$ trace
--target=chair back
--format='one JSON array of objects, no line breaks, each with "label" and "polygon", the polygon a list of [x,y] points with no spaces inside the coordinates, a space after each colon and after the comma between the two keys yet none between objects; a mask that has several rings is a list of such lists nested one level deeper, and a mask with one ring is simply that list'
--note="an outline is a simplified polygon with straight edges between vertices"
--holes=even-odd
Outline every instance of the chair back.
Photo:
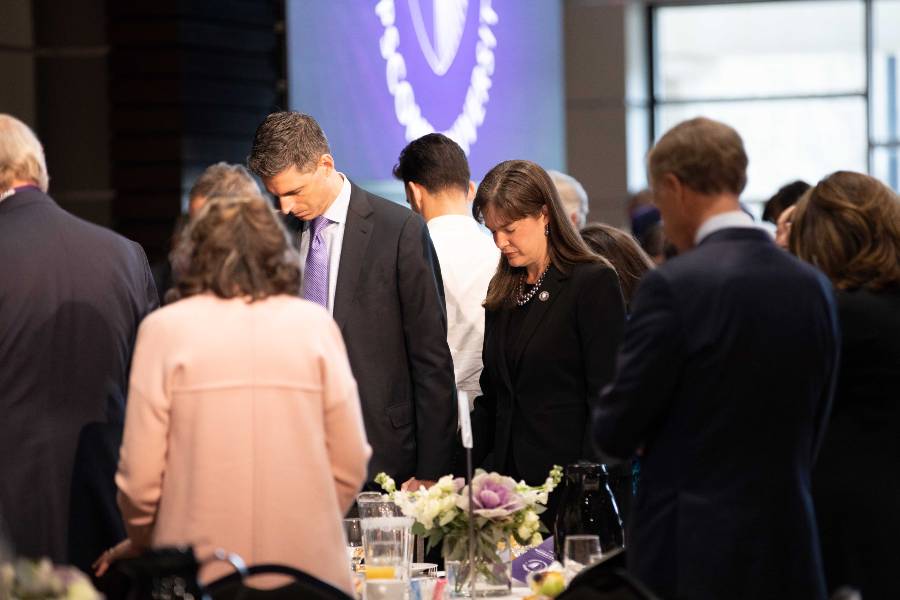
[{"label": "chair back", "polygon": [[[246,570],[246,575],[236,572],[208,584],[204,591],[211,600],[284,600],[300,598],[308,600],[354,600],[342,591],[300,570],[284,565],[262,564],[250,566]],[[253,588],[244,579],[258,575],[280,575],[289,577],[293,580],[279,587],[269,589]]]}]

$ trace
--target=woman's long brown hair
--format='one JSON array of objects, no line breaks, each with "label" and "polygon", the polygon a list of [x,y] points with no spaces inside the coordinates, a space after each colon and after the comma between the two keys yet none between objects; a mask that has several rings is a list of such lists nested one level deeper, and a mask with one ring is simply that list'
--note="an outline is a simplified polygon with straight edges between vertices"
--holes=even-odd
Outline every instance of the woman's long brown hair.
[{"label": "woman's long brown hair", "polygon": [[653,269],[655,264],[630,233],[604,223],[590,223],[580,231],[581,236],[592,251],[607,258],[613,265],[617,271],[625,303],[629,307],[641,279],[646,272]]},{"label": "woman's long brown hair", "polygon": [[892,286],[900,286],[900,198],[888,187],[872,177],[855,172],[839,171],[822,180],[801,198],[792,217],[789,244],[791,252],[821,269],[838,289],[850,289],[863,288],[876,291]]},{"label": "woman's long brown hair", "polygon": [[[556,189],[545,169],[532,162],[523,160],[508,160],[497,165],[487,173],[478,188],[473,204],[473,217],[483,223],[485,213],[489,210],[505,222],[510,222],[531,216],[537,216],[546,207],[549,223],[548,250],[551,262],[555,268],[564,273],[568,273],[572,266],[578,263],[602,263],[613,268],[606,259],[591,252],[563,211]],[[490,284],[484,305],[489,311],[514,306],[513,298],[524,267],[511,267],[505,256],[501,255],[497,270]]]}]

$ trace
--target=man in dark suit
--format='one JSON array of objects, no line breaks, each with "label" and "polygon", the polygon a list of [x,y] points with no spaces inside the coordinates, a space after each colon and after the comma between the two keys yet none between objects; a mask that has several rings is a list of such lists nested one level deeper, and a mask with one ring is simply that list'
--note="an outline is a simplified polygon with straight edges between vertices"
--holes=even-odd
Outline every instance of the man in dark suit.
[{"label": "man in dark suit", "polygon": [[[27,126],[8,115],[0,115],[0,260],[0,488],[0,514],[20,556],[47,556],[57,562],[67,562],[67,529],[74,462],[81,433],[100,423],[121,429],[131,353],[139,321],[159,303],[147,260],[140,246],[108,230],[83,221],[64,211],[47,194],[48,178],[41,144]],[[98,550],[119,540],[107,539],[100,542]],[[104,469],[98,468],[94,475],[101,478]],[[112,487],[111,477],[105,483]]]},{"label": "man in dark suit", "polygon": [[323,131],[311,116],[293,112],[280,112],[269,115],[257,130],[248,164],[279,202],[301,252],[302,296],[329,309],[342,332],[361,398],[367,437],[374,450],[369,466],[369,481],[382,470],[398,481],[407,481],[414,488],[450,472],[456,442],[457,414],[453,364],[447,342],[447,328],[439,266],[424,220],[407,208],[366,192],[337,170]]},{"label": "man in dark suit", "polygon": [[661,138],[648,157],[649,177],[668,237],[679,249],[681,255],[646,275],[637,293],[613,383],[604,391],[594,415],[594,439],[604,453],[623,459],[641,453],[641,474],[627,537],[630,570],[666,599],[776,598],[823,599],[825,594],[815,517],[810,492],[810,474],[830,408],[837,356],[837,323],[831,286],[820,273],[777,248],[740,208],[738,197],[746,183],[747,159],[740,136],[728,126],[703,118],[681,123]]}]

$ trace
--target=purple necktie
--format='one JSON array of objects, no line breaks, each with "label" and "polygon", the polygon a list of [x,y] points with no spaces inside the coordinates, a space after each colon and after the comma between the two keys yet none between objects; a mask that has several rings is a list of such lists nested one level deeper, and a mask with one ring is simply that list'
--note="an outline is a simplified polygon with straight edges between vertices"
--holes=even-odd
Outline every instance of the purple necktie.
[{"label": "purple necktie", "polygon": [[310,227],[310,239],[308,252],[305,265],[303,284],[303,297],[308,300],[317,303],[326,308],[328,304],[329,274],[329,266],[328,247],[323,235],[324,229],[333,222],[323,216],[319,216],[312,221]]}]

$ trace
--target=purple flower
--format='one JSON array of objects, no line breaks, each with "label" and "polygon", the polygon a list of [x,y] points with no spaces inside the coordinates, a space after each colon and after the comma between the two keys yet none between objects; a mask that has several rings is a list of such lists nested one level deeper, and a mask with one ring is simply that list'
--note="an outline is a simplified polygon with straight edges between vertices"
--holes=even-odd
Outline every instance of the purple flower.
[{"label": "purple flower", "polygon": [[[488,473],[480,472],[472,480],[474,514],[490,519],[504,518],[524,508],[525,504],[523,498],[515,491],[516,483],[512,478],[502,476],[496,473]],[[468,489],[463,488],[460,492],[460,497],[457,504],[460,509],[468,511]]]}]

